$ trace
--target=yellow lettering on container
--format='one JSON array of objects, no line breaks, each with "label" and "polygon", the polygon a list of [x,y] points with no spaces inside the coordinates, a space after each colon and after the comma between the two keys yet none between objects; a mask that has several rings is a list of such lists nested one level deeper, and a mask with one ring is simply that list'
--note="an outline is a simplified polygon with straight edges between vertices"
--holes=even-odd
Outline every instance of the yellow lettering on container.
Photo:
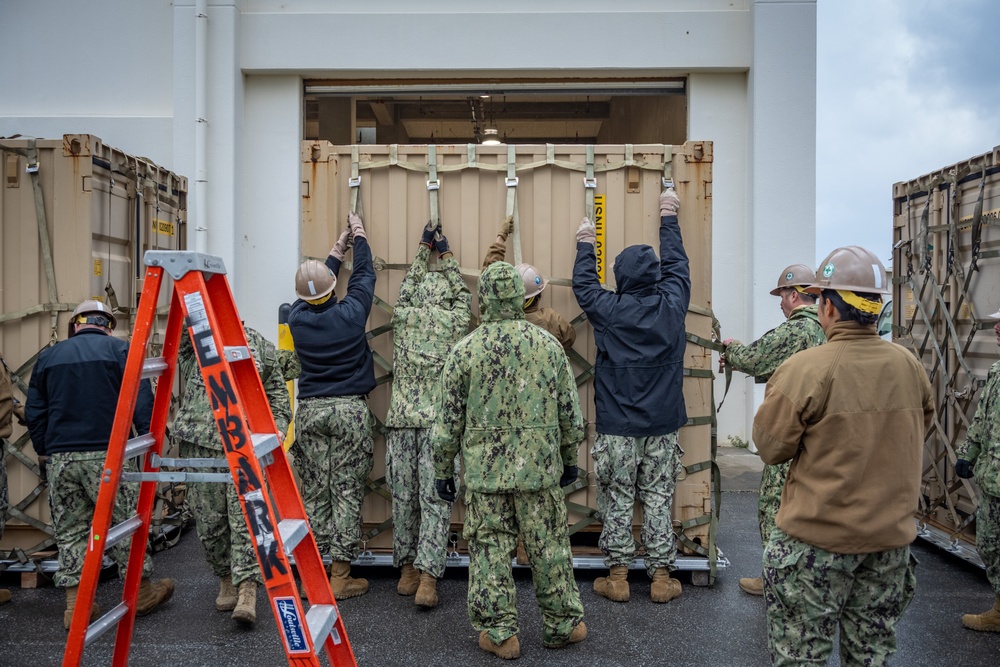
[{"label": "yellow lettering on container", "polygon": [[607,251],[606,246],[606,220],[605,195],[594,195],[594,222],[596,229],[596,237],[595,250],[597,262],[597,269],[600,283],[605,283]]},{"label": "yellow lettering on container", "polygon": [[173,222],[168,220],[162,220],[153,218],[153,232],[163,235],[171,236],[175,236],[175,226]]}]

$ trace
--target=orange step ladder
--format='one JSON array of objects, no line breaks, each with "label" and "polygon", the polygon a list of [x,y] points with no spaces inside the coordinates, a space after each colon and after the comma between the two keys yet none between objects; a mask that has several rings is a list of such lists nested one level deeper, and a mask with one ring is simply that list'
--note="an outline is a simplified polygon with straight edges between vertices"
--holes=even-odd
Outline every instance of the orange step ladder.
[{"label": "orange step ladder", "polygon": [[[159,472],[160,465],[180,464],[181,460],[161,459],[182,325],[187,325],[219,430],[231,474],[213,473],[224,481],[235,484],[289,665],[320,665],[318,646],[324,646],[330,666],[357,665],[313,535],[248,345],[220,257],[181,251],[148,251],[145,255],[145,277],[94,516],[76,603],[62,667],[79,666],[86,646],[117,625],[112,665],[121,667],[128,663],[139,587],[158,481],[214,481],[211,473]],[[121,603],[87,626],[106,549],[131,535],[131,547]],[[160,290],[165,273],[174,279],[162,357],[146,358]],[[131,423],[142,378],[158,377],[149,434],[129,439]],[[140,482],[137,513],[119,525],[111,526],[112,510],[122,480]],[[289,561],[293,555],[310,606],[305,611]],[[125,460],[143,454],[143,473],[123,472]],[[191,459],[188,466],[205,468],[214,459]]]}]

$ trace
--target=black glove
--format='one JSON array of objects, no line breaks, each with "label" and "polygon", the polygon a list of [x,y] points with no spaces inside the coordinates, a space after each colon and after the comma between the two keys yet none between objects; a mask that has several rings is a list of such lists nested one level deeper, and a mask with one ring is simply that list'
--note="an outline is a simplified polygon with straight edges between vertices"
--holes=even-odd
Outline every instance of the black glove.
[{"label": "black glove", "polygon": [[559,482],[560,487],[565,487],[574,483],[578,478],[578,467],[574,465],[564,465],[564,470]]},{"label": "black glove", "polygon": [[435,233],[439,230],[439,225],[435,225],[434,221],[428,221],[423,230],[420,243],[430,247],[433,245]]},{"label": "black glove", "polygon": [[964,479],[968,479],[973,477],[973,466],[968,460],[962,459],[958,459],[955,465],[955,471],[957,476]]},{"label": "black glove", "polygon": [[439,232],[435,235],[434,246],[440,255],[442,255],[450,252],[450,249],[447,238]]},{"label": "black glove", "polygon": [[48,456],[38,456],[39,475],[42,481],[47,481],[47,465],[49,458]]},{"label": "black glove", "polygon": [[445,479],[435,479],[435,486],[438,494],[441,499],[447,502],[454,502],[456,498],[456,487],[454,478],[449,478]]}]

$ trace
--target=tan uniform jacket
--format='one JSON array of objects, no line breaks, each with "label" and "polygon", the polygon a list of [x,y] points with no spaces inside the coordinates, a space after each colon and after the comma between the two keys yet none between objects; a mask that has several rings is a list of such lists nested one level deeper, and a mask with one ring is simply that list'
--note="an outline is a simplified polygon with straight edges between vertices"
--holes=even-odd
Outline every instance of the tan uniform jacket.
[{"label": "tan uniform jacket", "polygon": [[874,327],[863,327],[854,322],[836,322],[827,329],[828,343],[794,354],[775,371],[766,387],[765,397],[754,419],[753,438],[763,461],[773,465],[792,459],[777,518],[777,526],[793,537],[834,553],[872,553],[901,547],[915,540],[916,532],[913,515],[917,507],[922,471],[923,442],[935,410],[927,374],[914,355],[901,346],[880,339]]}]

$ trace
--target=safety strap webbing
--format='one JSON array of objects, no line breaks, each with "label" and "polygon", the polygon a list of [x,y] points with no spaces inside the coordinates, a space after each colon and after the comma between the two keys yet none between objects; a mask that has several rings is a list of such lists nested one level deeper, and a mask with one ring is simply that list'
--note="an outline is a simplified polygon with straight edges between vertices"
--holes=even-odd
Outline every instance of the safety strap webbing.
[{"label": "safety strap webbing", "polygon": [[595,150],[594,145],[588,144],[586,148],[586,174],[584,180],[585,204],[585,216],[589,221],[594,221],[594,201],[597,184],[595,176]]},{"label": "safety strap webbing", "polygon": [[437,162],[437,153],[435,145],[428,145],[427,150],[428,173],[427,188],[429,197],[430,219],[436,227],[441,221],[439,207],[439,198],[440,180],[438,175]]},{"label": "safety strap webbing", "polygon": [[[37,227],[47,286],[48,300],[50,304],[56,303],[58,299],[53,257],[48,235],[47,220],[43,194],[39,174],[40,169],[36,141],[32,139],[28,141],[27,156],[27,171],[30,175],[33,191]],[[51,310],[50,338],[53,342],[57,339],[57,327],[58,311]]]},{"label": "safety strap webbing", "polygon": [[507,175],[505,180],[506,192],[506,200],[505,215],[513,218],[512,244],[514,261],[515,265],[520,265],[523,261],[521,235],[517,202],[517,192],[518,178],[516,174],[516,153],[514,144],[508,144]]},{"label": "safety strap webbing", "polygon": [[359,147],[355,144],[352,149],[351,175],[349,180],[350,196],[350,210],[363,218],[362,201],[360,197],[360,187],[361,179],[359,171]]}]

